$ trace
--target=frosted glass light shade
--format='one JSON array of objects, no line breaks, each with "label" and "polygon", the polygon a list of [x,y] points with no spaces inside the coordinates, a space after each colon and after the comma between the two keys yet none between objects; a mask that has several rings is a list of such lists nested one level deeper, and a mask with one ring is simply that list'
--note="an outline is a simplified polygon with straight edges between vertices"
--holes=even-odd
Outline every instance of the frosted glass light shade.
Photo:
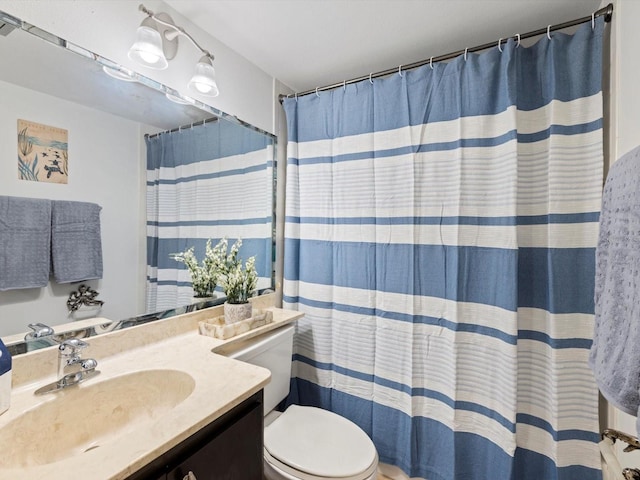
[{"label": "frosted glass light shade", "polygon": [[192,105],[192,103],[184,99],[177,96],[171,94],[167,92],[165,95],[167,99],[177,104],[186,105]]},{"label": "frosted glass light shade", "polygon": [[132,60],[144,66],[155,69],[162,70],[168,68],[168,62],[163,51],[162,39],[159,32],[154,28],[144,24],[137,28],[136,41],[129,50],[128,57]]},{"label": "frosted glass light shade", "polygon": [[137,80],[126,72],[109,67],[105,65],[102,68],[105,73],[111,77],[122,81],[131,82],[136,82]]},{"label": "frosted glass light shade", "polygon": [[215,71],[210,59],[206,56],[203,56],[196,66],[195,72],[188,85],[189,88],[196,93],[206,96],[215,97],[219,95],[219,90],[215,78]]}]

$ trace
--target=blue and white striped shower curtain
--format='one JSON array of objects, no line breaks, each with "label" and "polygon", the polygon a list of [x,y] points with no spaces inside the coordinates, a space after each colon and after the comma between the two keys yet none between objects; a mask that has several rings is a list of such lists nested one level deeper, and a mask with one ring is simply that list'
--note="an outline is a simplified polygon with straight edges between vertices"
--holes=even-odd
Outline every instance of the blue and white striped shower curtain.
[{"label": "blue and white striped shower curtain", "polygon": [[361,426],[372,438],[383,462],[398,466],[409,475],[432,480],[593,480],[601,478],[598,447],[598,392],[587,364],[593,324],[594,259],[603,174],[601,63],[603,20],[581,26],[574,35],[556,33],[525,49],[511,40],[501,48],[390,76],[284,101],[289,134],[286,201],[284,306],[306,312],[297,325],[291,402],[319,406],[346,416]]},{"label": "blue and white striped shower curtain", "polygon": [[243,242],[239,257],[245,259],[256,254],[256,267],[258,274],[258,288],[271,287],[272,267],[273,165],[274,154],[272,138],[251,129],[223,120],[219,120],[179,131],[146,138],[147,148],[147,283],[146,306],[147,312],[160,311],[191,303],[193,294],[189,274],[184,265],[170,258],[168,254],[180,252],[194,245],[196,257],[202,261],[207,239],[211,238],[214,246],[220,238],[227,236],[230,244],[240,237]]}]

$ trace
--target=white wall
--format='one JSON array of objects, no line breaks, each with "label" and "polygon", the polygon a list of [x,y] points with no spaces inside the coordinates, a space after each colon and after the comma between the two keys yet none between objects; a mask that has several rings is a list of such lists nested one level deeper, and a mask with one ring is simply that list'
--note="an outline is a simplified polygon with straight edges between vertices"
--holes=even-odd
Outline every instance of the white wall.
[{"label": "white wall", "polygon": [[[149,127],[73,103],[0,81],[0,195],[94,202],[102,206],[101,219],[104,272],[103,279],[85,282],[100,292],[99,299],[106,301],[100,315],[116,320],[142,313],[140,300],[144,295],[144,272],[140,267],[139,258],[144,255],[141,227],[144,221],[140,208],[140,179],[143,175],[141,158],[144,158],[143,134]],[[17,170],[17,118],[62,128],[68,130],[69,178],[67,185],[19,180]],[[66,303],[69,293],[78,288],[77,284],[62,285],[51,282],[45,288],[16,290],[0,292],[0,336],[26,331],[28,323],[37,321],[53,325],[68,322]]]}]

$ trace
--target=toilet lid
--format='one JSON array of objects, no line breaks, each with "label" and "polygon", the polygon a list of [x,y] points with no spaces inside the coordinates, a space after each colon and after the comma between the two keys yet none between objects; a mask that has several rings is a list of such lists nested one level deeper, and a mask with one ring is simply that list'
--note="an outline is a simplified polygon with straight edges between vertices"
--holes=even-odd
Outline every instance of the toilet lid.
[{"label": "toilet lid", "polygon": [[354,423],[334,413],[313,407],[306,407],[291,405],[281,416],[264,430],[264,444],[267,451],[279,461],[299,471],[321,477],[347,477],[356,475],[368,469],[377,458],[375,446],[363,430]]}]

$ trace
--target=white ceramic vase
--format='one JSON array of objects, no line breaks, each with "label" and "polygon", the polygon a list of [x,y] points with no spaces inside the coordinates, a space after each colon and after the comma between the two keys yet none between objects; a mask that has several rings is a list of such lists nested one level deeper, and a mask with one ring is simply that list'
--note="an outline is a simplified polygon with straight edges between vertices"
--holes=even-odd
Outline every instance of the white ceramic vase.
[{"label": "white ceramic vase", "polygon": [[203,302],[210,301],[216,298],[216,294],[211,294],[213,295],[203,296],[195,296],[197,295],[192,296],[192,304],[200,303]]},{"label": "white ceramic vase", "polygon": [[225,323],[228,324],[235,323],[239,321],[251,318],[252,314],[252,304],[248,302],[240,304],[232,304],[225,302],[224,305],[224,315]]}]

